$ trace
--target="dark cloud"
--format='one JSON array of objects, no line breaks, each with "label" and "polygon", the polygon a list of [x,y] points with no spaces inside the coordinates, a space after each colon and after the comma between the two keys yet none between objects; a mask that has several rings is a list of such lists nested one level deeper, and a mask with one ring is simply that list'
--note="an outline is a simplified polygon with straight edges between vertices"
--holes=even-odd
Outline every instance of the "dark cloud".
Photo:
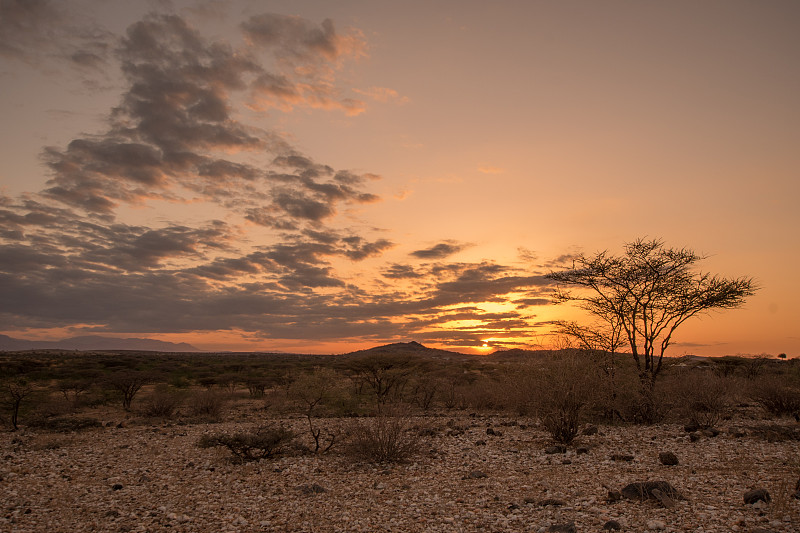
[{"label": "dark cloud", "polygon": [[420,259],[442,259],[459,252],[471,245],[451,241],[446,241],[425,249],[417,250],[411,253],[411,255]]},{"label": "dark cloud", "polygon": [[[276,132],[242,122],[236,108],[244,102],[257,109],[269,97],[273,107],[288,109],[299,105],[355,112],[361,104],[346,98],[333,75],[341,62],[365,54],[364,38],[355,32],[337,33],[331,21],[316,24],[296,17],[269,15],[254,16],[241,26],[249,44],[243,48],[211,42],[179,16],[153,14],[130,26],[109,53],[104,33],[85,26],[64,51],[75,65],[91,69],[113,59],[119,64],[125,85],[117,106],[108,112],[106,130],[77,137],[62,147],[47,147],[41,156],[51,176],[44,190],[16,198],[0,197],[0,319],[7,329],[81,327],[97,332],[144,333],[237,330],[262,339],[373,339],[416,338],[448,345],[470,345],[482,337],[504,338],[528,334],[537,326],[525,308],[538,304],[549,282],[538,274],[489,261],[452,263],[442,261],[471,245],[448,240],[410,254],[425,264],[386,264],[379,279],[339,272],[340,264],[380,257],[395,244],[378,230],[343,226],[341,207],[378,201],[366,186],[378,176],[334,168],[300,152]],[[5,12],[14,16],[0,22],[0,46],[17,32],[34,37],[57,23],[57,5],[46,2],[0,2]],[[154,200],[205,205],[215,213],[203,221],[181,222],[166,219],[138,224],[123,222],[122,206],[147,206]],[[517,309],[493,314],[480,308],[481,302],[512,302]]]}]

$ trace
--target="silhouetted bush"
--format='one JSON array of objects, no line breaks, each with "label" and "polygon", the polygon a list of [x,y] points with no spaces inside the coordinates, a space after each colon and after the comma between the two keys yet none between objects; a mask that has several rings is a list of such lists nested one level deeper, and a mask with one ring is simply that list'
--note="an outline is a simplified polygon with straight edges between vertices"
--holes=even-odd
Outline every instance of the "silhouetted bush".
[{"label": "silhouetted bush", "polygon": [[730,379],[714,372],[697,369],[681,373],[677,378],[679,384],[674,392],[679,403],[679,409],[690,423],[701,428],[707,428],[715,426],[729,411],[731,402],[730,398],[731,394]]},{"label": "silhouetted bush", "polygon": [[199,448],[225,447],[233,454],[235,462],[241,463],[266,459],[274,458],[291,450],[294,443],[295,433],[284,428],[260,427],[248,432],[241,432],[233,434],[226,434],[204,435],[198,442]]},{"label": "silhouetted bush", "polygon": [[407,459],[419,451],[421,440],[419,432],[412,431],[409,418],[393,409],[386,408],[373,417],[353,420],[348,428],[346,451],[353,458],[370,462],[399,462]]},{"label": "silhouetted bush", "polygon": [[800,416],[800,389],[791,385],[787,380],[777,376],[769,376],[758,380],[753,386],[750,394],[751,398],[762,406],[769,413],[776,416],[789,416],[791,415]]},{"label": "silhouetted bush", "polygon": [[597,375],[580,360],[572,355],[544,361],[538,369],[531,393],[535,411],[539,416],[543,426],[555,442],[569,445],[579,433],[584,417],[596,394],[599,381]]},{"label": "silhouetted bush", "polygon": [[188,403],[188,409],[191,416],[212,420],[218,420],[220,417],[228,401],[227,395],[221,392],[214,390],[205,390],[193,394]]},{"label": "silhouetted bush", "polygon": [[182,397],[178,394],[171,391],[165,386],[160,386],[148,397],[143,401],[142,414],[149,417],[166,418],[171,418],[175,415],[178,408],[182,402]]}]

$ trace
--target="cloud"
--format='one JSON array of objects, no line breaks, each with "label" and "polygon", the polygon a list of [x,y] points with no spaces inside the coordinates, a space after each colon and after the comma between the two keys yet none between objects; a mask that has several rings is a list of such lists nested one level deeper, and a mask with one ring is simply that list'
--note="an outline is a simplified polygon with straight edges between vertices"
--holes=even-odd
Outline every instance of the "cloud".
[{"label": "cloud", "polygon": [[472,245],[469,244],[459,243],[455,241],[445,241],[426,249],[417,250],[411,253],[412,256],[421,259],[441,259],[457,253]]},{"label": "cloud", "polygon": [[355,89],[353,91],[374,101],[385,103],[395,103],[399,105],[403,105],[409,103],[410,101],[409,97],[401,96],[396,90],[383,87],[371,87],[365,90]]},{"label": "cloud", "polygon": [[[378,266],[374,277],[348,271],[347,265],[378,260],[396,244],[383,231],[344,224],[341,207],[380,201],[368,188],[379,176],[335,168],[303,153],[270,127],[268,117],[260,116],[258,127],[248,122],[244,103],[288,110],[301,107],[354,111],[363,109],[335,79],[342,64],[366,55],[366,42],[356,30],[338,34],[330,20],[318,24],[295,17],[268,14],[252,17],[239,26],[248,44],[211,42],[179,15],[152,14],[129,26],[124,35],[104,40],[105,33],[75,26],[58,26],[70,44],[62,49],[83,69],[114,61],[121,68],[123,89],[101,132],[77,135],[63,146],[45,147],[41,156],[50,177],[43,190],[16,197],[0,196],[0,320],[9,329],[71,327],[119,333],[171,333],[234,330],[262,339],[430,339],[445,345],[467,345],[486,335],[501,339],[534,331],[537,323],[527,310],[541,301],[549,283],[540,273],[491,262],[444,262],[471,244],[448,240],[411,252],[415,264],[393,263]],[[0,42],[30,43],[30,49],[5,50],[16,59],[34,57],[36,37],[56,23],[61,4],[7,2],[16,18],[0,21]],[[157,206],[156,200],[209,208],[208,220],[182,219],[168,212],[143,224],[126,221],[124,206]],[[403,100],[391,89],[374,87],[359,94],[375,102]],[[511,311],[493,314],[480,308],[480,302],[514,303]],[[103,52],[84,45],[89,42],[117,43]],[[25,38],[8,41],[16,32]]]},{"label": "cloud", "polygon": [[493,166],[487,165],[485,166],[481,166],[477,168],[478,172],[486,174],[495,175],[505,173],[504,169]]},{"label": "cloud", "polygon": [[64,3],[51,0],[0,0],[0,57],[40,66],[52,59],[58,60],[59,66],[64,65],[71,66],[81,70],[90,70],[97,73],[107,66],[108,57],[113,47],[114,36],[90,21],[78,20],[66,7]]}]

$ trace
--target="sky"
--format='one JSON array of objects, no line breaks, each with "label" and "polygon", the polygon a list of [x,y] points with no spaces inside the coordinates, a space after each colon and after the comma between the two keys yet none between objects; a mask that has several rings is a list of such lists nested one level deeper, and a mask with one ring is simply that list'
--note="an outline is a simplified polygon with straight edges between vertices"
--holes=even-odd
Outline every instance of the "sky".
[{"label": "sky", "polygon": [[690,320],[676,332],[669,355],[800,354],[800,284],[798,280],[800,212],[800,3],[793,0],[619,1],[372,1],[0,0],[0,334],[45,341],[86,334],[188,342],[204,350],[341,353],[386,343],[415,340],[429,346],[476,353],[515,347],[554,347],[562,341],[550,333],[553,320],[582,317],[572,308],[552,304],[548,271],[568,266],[577,254],[616,253],[636,238],[655,238],[705,254],[702,270],[729,277],[752,276],[760,289],[743,307]]}]

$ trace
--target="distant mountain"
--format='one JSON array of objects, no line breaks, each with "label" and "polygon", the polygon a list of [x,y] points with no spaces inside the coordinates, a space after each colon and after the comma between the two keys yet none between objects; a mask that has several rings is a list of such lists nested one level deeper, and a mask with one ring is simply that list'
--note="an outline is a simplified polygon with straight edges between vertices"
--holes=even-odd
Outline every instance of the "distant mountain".
[{"label": "distant mountain", "polygon": [[37,341],[17,339],[4,335],[0,335],[0,351],[14,351],[52,349],[87,351],[96,350],[121,350],[144,351],[173,352],[197,352],[201,350],[187,343],[175,343],[143,338],[118,338],[98,336],[79,336],[56,341]]},{"label": "distant mountain", "polygon": [[404,355],[421,356],[439,358],[451,358],[456,357],[463,358],[468,356],[459,352],[429,348],[415,341],[403,343],[394,343],[357,351],[344,354],[348,356],[373,355]]}]

